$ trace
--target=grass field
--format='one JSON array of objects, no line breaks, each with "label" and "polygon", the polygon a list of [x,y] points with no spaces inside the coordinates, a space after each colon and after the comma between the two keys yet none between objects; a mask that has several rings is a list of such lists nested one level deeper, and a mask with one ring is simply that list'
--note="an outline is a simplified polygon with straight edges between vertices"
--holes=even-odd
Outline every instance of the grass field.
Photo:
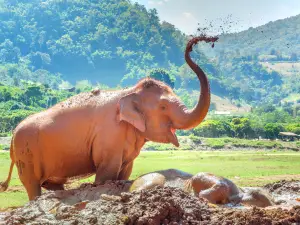
[{"label": "grass field", "polygon": [[[180,169],[193,174],[206,171],[214,173],[231,179],[239,185],[244,186],[252,186],[263,185],[267,183],[283,179],[300,179],[300,152],[268,150],[253,150],[251,151],[145,151],[141,153],[135,162],[131,178],[133,179],[142,174],[156,170],[172,168]],[[27,196],[18,178],[16,168],[14,168],[13,176],[10,187],[8,191],[0,194],[0,209],[9,207],[22,205],[28,201]],[[0,152],[0,182],[6,178],[9,167],[10,161],[8,152]],[[84,181],[93,181],[92,177]]]}]

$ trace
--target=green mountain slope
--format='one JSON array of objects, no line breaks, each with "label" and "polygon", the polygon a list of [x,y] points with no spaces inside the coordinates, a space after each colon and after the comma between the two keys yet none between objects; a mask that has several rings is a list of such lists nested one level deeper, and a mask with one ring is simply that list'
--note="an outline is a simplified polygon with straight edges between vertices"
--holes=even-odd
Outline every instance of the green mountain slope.
[{"label": "green mountain slope", "polygon": [[[62,81],[69,81],[74,85],[81,80],[88,80],[94,85],[98,83],[114,87],[119,85],[124,86],[132,85],[139,79],[147,75],[152,68],[165,68],[175,80],[175,88],[183,95],[188,96],[186,90],[191,92],[200,88],[197,78],[185,64],[183,54],[187,38],[183,33],[167,22],[161,22],[155,9],[147,11],[144,6],[125,0],[105,0],[101,1],[89,0],[48,0],[44,1],[36,0],[27,1],[23,0],[14,1],[1,0],[0,8],[0,82],[6,85],[22,86],[21,79],[48,84],[51,88],[68,87],[68,83]],[[299,25],[297,17],[277,22],[267,24],[264,32],[257,32],[252,29],[237,34],[233,34],[222,37],[214,49],[200,47],[192,54],[196,61],[207,73],[212,87],[213,94],[230,99],[231,103],[240,104],[248,103],[254,105],[267,102],[276,103],[294,93],[298,91],[297,78],[292,77],[288,82],[278,71],[265,67],[260,61],[260,56],[271,51],[268,46],[276,48],[279,37],[287,38],[297,45],[296,40]],[[269,35],[270,32],[277,32],[273,40],[260,39],[258,35]],[[245,39],[255,41],[251,46]],[[277,48],[273,53],[278,58]],[[212,51],[215,56],[210,58]],[[295,35],[290,31],[295,30]],[[254,48],[256,53],[251,53]],[[266,46],[263,50],[260,46]],[[289,24],[286,29],[285,23]],[[285,36],[280,33],[289,34]],[[249,55],[240,54],[244,52]]]},{"label": "green mountain slope", "polygon": [[[225,85],[228,94],[231,98],[245,101],[253,105],[270,103],[280,105],[284,99],[288,99],[300,92],[300,73],[298,67],[300,60],[300,15],[296,16],[268,23],[265,25],[255,28],[251,28],[245,31],[237,33],[221,35],[219,41],[213,50],[204,47],[206,53],[216,59],[216,66],[222,72],[222,76],[225,77],[223,84]],[[298,100],[294,98],[294,102]]]},{"label": "green mountain slope", "polygon": [[221,36],[219,41],[218,46],[215,50],[221,54],[228,53],[239,55],[258,55],[276,53],[281,54],[279,55],[290,57],[294,53],[299,54],[300,50],[300,14],[289,18],[283,19],[268,23],[262,26],[255,28],[251,28],[245,31],[237,33],[229,34]]},{"label": "green mountain slope", "polygon": [[[166,80],[172,81],[176,92],[189,108],[194,107],[199,95],[199,81],[184,61],[184,49],[188,38],[171,24],[159,20],[156,10],[146,10],[144,6],[133,4],[128,0],[30,0],[0,0],[0,135],[7,135],[25,117],[33,113],[50,107],[66,98],[83,91],[89,91],[96,85],[103,89],[132,85],[139,79],[146,76],[155,68],[164,68]],[[211,112],[207,119],[213,119],[214,113],[227,114],[244,115],[251,111],[246,120],[236,120],[233,125],[231,118],[223,123],[207,122],[202,131],[214,133],[215,128],[223,136],[231,125],[238,130],[259,135],[267,123],[296,123],[293,129],[286,129],[290,131],[298,130],[298,122],[299,108],[282,102],[294,102],[299,100],[300,86],[299,62],[297,54],[283,51],[284,40],[288,37],[295,42],[295,37],[291,30],[299,37],[296,17],[288,19],[290,25],[278,28],[275,22],[267,26],[268,32],[279,32],[274,39],[263,41],[253,29],[236,34],[232,34],[221,38],[213,50],[206,44],[198,45],[192,56],[196,62],[207,73],[211,85],[212,97]],[[246,44],[245,37],[255,42],[251,44]],[[284,130],[280,125],[272,126],[279,130]],[[257,109],[250,108],[258,105],[263,106]],[[296,50],[299,43],[293,42]],[[274,107],[281,104],[281,110]],[[154,78],[162,75],[154,73]],[[285,24],[284,19],[279,24]],[[240,133],[237,137],[245,135]]]},{"label": "green mountain slope", "polygon": [[72,82],[84,79],[116,86],[124,76],[131,77],[140,77],[142,70],[151,67],[168,67],[169,63],[178,64],[184,64],[182,50],[184,40],[184,36],[170,24],[166,23],[160,24],[159,19],[155,10],[147,11],[144,6],[133,4],[126,0],[115,0],[95,1],[91,0],[65,1],[58,0],[50,1],[3,1],[0,12],[0,63],[18,63],[27,59],[28,67],[33,71],[43,69],[53,74],[58,73],[65,79]]},{"label": "green mountain slope", "polygon": [[[52,87],[57,88],[60,78],[75,84],[78,80],[90,80],[93,84],[99,83],[111,86],[121,85],[126,86],[134,84],[140,78],[146,76],[151,68],[164,68],[169,71],[171,75],[176,77],[176,88],[182,87],[188,89],[199,88],[198,82],[194,74],[184,64],[184,51],[187,37],[171,24],[159,20],[156,10],[146,10],[144,6],[137,4],[133,4],[126,0],[113,0],[95,1],[91,0],[77,1],[63,1],[59,0],[49,1],[5,1],[0,4],[0,79],[6,84],[18,84],[19,79],[31,80],[49,84]],[[218,69],[199,51],[195,51],[194,55],[201,67],[205,69],[211,78],[213,92],[221,94],[226,93]]]}]

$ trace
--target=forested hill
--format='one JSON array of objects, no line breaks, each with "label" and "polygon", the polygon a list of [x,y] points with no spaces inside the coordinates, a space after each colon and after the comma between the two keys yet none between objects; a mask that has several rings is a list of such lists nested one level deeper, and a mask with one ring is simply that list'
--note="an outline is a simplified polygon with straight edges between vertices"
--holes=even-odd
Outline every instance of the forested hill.
[{"label": "forested hill", "polygon": [[0,62],[20,64],[32,71],[43,70],[38,73],[61,74],[64,79],[73,82],[84,79],[109,85],[116,86],[124,76],[131,78],[145,76],[144,71],[151,67],[161,67],[168,68],[171,64],[180,65],[184,63],[183,55],[184,35],[172,25],[165,22],[160,24],[156,10],[146,10],[144,6],[131,3],[127,0],[103,0],[99,1],[89,0],[54,0],[40,1],[36,0],[26,1],[9,1],[5,0],[1,2],[0,15]]},{"label": "forested hill", "polygon": [[255,28],[251,28],[245,31],[231,34],[221,35],[216,47],[212,50],[209,48],[205,47],[206,54],[216,58],[218,69],[222,71],[225,78],[223,83],[227,88],[227,93],[235,99],[239,98],[248,102],[254,103],[253,105],[269,103],[279,105],[284,102],[300,102],[300,15],[276,21]]},{"label": "forested hill", "polygon": [[[144,6],[124,0],[0,0],[0,135],[8,135],[20,121],[29,115],[49,107],[77,93],[90,90],[96,86],[105,89],[132,85],[139,79],[148,75],[164,81],[170,85],[189,108],[194,107],[199,95],[199,82],[184,60],[184,50],[188,38],[171,24],[161,21],[155,9],[147,10]],[[300,102],[300,63],[297,54],[285,56],[279,51],[286,46],[286,40],[294,44],[294,49],[299,51],[299,42],[295,43],[295,37],[292,32],[299,36],[299,22],[294,18],[272,23],[264,35],[269,36],[268,32],[276,32],[273,36],[261,43],[256,31],[250,29],[242,33],[226,36],[211,49],[208,44],[198,45],[192,56],[208,76],[211,85],[212,97],[211,111],[230,111],[237,113],[242,113],[249,110],[250,106],[263,106],[260,110],[255,109],[259,116],[262,112],[271,113],[264,117],[258,116],[251,121],[262,126],[270,122],[278,122],[283,123],[296,121],[300,108],[280,103],[285,99]],[[214,121],[205,126],[221,129],[227,132],[228,124],[224,123],[224,128]],[[249,120],[234,121],[237,129],[245,131],[249,129],[239,125],[241,121],[249,128]],[[242,35],[249,37],[255,43],[249,45]],[[285,24],[285,21],[290,21],[291,25],[286,27],[272,24]],[[284,34],[291,34],[290,39],[284,39],[289,36]],[[229,37],[236,37],[233,42]],[[252,49],[256,49],[253,55]]]},{"label": "forested hill", "polygon": [[[196,77],[186,65],[184,59],[184,51],[187,38],[182,32],[169,23],[160,21],[155,9],[148,10],[143,6],[128,0],[43,0],[0,0],[0,84],[18,86],[22,86],[22,79],[46,84],[55,89],[59,88],[63,89],[73,86],[79,81],[84,80],[112,87],[133,85],[138,79],[146,76],[152,68],[164,68],[175,82],[175,88],[189,97],[187,91],[199,90],[199,83]],[[268,24],[265,32],[258,32],[253,29],[237,34],[229,35],[219,41],[211,52],[217,52],[216,57],[205,57],[209,52],[208,48],[200,48],[192,54],[197,63],[204,69],[208,76],[212,87],[213,94],[227,98],[235,104],[277,103],[281,100],[297,92],[300,86],[294,76],[287,80],[277,71],[270,70],[261,64],[260,58],[265,51],[274,47],[273,58],[282,59],[276,48],[286,48],[285,41],[280,40],[281,45],[272,42],[270,38],[276,39],[290,37],[290,44],[294,43],[296,50],[299,43],[295,41],[292,31],[297,34],[300,23],[296,23],[297,16],[289,19]],[[269,39],[263,39],[265,44],[260,44],[258,34],[269,37]],[[244,40],[244,36],[250,40],[256,42],[251,46]],[[257,47],[253,55],[247,46]],[[244,51],[250,55],[244,56],[240,53]],[[285,23],[291,24],[285,29]],[[278,35],[282,33],[291,35]],[[264,45],[266,49],[259,48]],[[296,55],[293,60],[298,60]]]},{"label": "forested hill", "polygon": [[221,36],[218,47],[214,50],[223,53],[224,52],[243,55],[247,55],[270,54],[271,52],[280,54],[284,57],[289,57],[294,53],[299,54],[300,50],[300,14],[289,18],[283,19],[268,23],[262,26],[255,28],[251,28],[247,30],[242,32],[229,34]]}]

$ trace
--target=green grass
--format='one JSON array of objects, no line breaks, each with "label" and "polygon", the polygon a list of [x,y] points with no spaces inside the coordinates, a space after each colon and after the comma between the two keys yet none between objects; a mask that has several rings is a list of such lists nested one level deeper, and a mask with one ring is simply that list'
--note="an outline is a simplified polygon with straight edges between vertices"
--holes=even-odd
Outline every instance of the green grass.
[{"label": "green grass", "polygon": [[208,151],[204,152],[198,151],[166,151],[162,152],[142,152],[136,161],[133,169],[132,178],[134,178],[141,174],[160,169],[177,168],[193,174],[206,171],[230,178],[231,179],[237,176],[241,178],[240,184],[247,185],[256,185],[255,183],[247,182],[247,178],[266,176],[300,174],[300,153],[288,151],[287,152],[273,151],[214,151],[212,152]]},{"label": "green grass", "polygon": [[[131,179],[135,178],[142,174],[156,170],[172,168],[180,169],[193,174],[206,171],[214,173],[231,179],[239,185],[244,186],[252,186],[261,185],[281,179],[292,178],[296,178],[300,179],[300,152],[270,150],[266,151],[260,150],[246,151],[143,151],[135,161]],[[15,192],[8,192],[0,193],[0,208],[22,205],[27,202],[27,196],[23,189],[18,190],[18,187],[14,187]],[[0,155],[0,182],[6,178],[10,163],[9,154],[3,151]],[[12,181],[10,186],[17,186],[21,185],[17,175],[16,168],[14,168]],[[84,181],[94,181],[92,177]]]},{"label": "green grass", "polygon": [[1,144],[0,145],[0,150],[2,150],[9,149],[9,145]]}]

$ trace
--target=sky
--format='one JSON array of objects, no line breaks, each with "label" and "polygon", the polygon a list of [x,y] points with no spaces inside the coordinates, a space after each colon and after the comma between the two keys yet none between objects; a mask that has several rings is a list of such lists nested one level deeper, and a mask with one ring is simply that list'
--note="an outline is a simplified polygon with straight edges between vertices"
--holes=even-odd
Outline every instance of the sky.
[{"label": "sky", "polygon": [[[137,2],[146,6],[147,9],[156,8],[161,21],[166,21],[173,24],[182,31],[188,34],[195,34],[199,26],[204,27],[208,26],[210,22],[213,22],[215,28],[211,30],[212,33],[217,33],[221,31],[215,27],[223,26],[223,31],[230,32],[236,32],[248,29],[250,27],[256,27],[278,19],[282,19],[300,14],[300,0],[214,0],[216,1],[208,0],[132,0],[132,2]],[[228,22],[232,20],[232,24]]]}]

